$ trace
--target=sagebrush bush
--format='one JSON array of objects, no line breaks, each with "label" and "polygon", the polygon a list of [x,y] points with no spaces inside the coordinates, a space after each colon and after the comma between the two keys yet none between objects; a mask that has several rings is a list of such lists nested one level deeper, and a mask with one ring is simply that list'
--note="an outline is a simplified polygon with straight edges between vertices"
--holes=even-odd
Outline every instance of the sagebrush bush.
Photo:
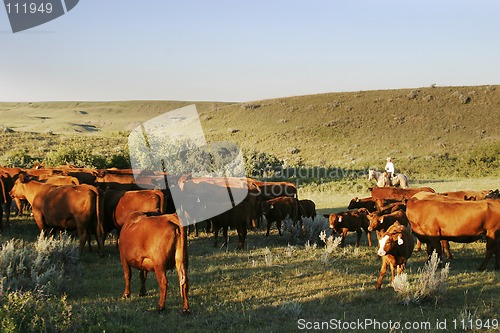
[{"label": "sagebrush bush", "polygon": [[449,263],[446,264],[445,267],[438,271],[440,259],[436,252],[434,251],[431,257],[421,270],[419,268],[419,275],[417,280],[409,284],[406,273],[402,273],[394,278],[393,287],[396,293],[400,295],[404,304],[419,304],[423,302],[432,300],[436,301],[446,292],[449,269]]},{"label": "sagebrush bush", "polygon": [[62,290],[65,274],[71,271],[78,269],[78,248],[76,243],[68,237],[64,235],[61,240],[53,237],[45,237],[41,233],[37,240],[34,244],[27,244],[22,241],[14,239],[8,241],[2,244],[0,252],[0,278],[3,282],[3,291],[43,289],[47,291],[57,291]]},{"label": "sagebrush bush", "polygon": [[314,220],[311,218],[302,218],[302,226],[298,223],[294,225],[292,219],[285,219],[282,223],[282,231],[284,235],[288,238],[291,243],[300,244],[318,244],[321,240],[320,236],[323,232],[328,238],[332,233],[332,229],[330,229],[328,220],[324,217],[320,215],[317,215]]}]

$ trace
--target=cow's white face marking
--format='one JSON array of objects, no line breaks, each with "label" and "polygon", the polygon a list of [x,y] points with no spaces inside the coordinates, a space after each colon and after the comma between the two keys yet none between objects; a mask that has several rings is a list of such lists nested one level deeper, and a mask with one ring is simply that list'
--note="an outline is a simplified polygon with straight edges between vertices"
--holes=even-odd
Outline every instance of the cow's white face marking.
[{"label": "cow's white face marking", "polygon": [[341,222],[342,220],[342,216],[338,216],[338,222]]},{"label": "cow's white face marking", "polygon": [[397,240],[398,244],[399,245],[403,245],[403,243],[404,243],[402,238],[401,235],[399,235]]},{"label": "cow's white face marking", "polygon": [[379,244],[379,248],[377,253],[379,256],[383,256],[387,253],[384,250],[384,248],[389,237],[390,236],[386,235],[380,240]]}]

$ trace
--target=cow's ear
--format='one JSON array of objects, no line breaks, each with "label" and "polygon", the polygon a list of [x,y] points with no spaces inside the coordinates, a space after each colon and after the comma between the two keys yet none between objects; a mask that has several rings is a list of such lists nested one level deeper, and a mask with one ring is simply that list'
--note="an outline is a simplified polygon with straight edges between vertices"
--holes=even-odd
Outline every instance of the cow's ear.
[{"label": "cow's ear", "polygon": [[25,176],[26,175],[22,173],[20,174],[19,175],[19,179],[21,183],[25,183],[27,180]]},{"label": "cow's ear", "polygon": [[399,246],[400,244],[400,246],[403,245],[404,242],[402,238],[401,239],[401,235],[399,235],[397,241]]}]

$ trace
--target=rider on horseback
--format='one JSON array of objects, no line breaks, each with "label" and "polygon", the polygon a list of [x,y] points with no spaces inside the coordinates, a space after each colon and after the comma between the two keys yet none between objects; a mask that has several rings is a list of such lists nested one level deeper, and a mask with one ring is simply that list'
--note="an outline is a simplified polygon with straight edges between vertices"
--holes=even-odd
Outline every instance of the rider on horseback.
[{"label": "rider on horseback", "polygon": [[395,168],[393,163],[391,157],[389,157],[385,160],[387,161],[385,168],[386,173],[387,172],[390,184],[391,186],[393,176],[394,178],[395,172]]}]

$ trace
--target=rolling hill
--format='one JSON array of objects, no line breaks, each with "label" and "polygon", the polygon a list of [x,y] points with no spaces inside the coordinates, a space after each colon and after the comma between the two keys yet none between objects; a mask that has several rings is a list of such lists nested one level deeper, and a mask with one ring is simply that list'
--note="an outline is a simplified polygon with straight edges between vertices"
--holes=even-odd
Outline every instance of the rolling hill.
[{"label": "rolling hill", "polygon": [[[101,137],[116,138],[117,142],[126,143],[126,135],[138,124],[165,112],[195,103],[208,141],[232,141],[244,148],[269,153],[292,164],[351,167],[382,166],[386,156],[392,156],[397,161],[408,161],[436,156],[457,156],[498,145],[500,141],[500,86],[438,87],[433,86],[423,88],[319,94],[239,103],[156,101],[0,103],[1,126],[3,141],[10,141],[8,145],[0,144],[0,157],[13,149],[32,149],[23,147],[22,136],[29,133],[30,137],[85,137],[91,140]],[[18,135],[20,140],[6,140]]]}]

